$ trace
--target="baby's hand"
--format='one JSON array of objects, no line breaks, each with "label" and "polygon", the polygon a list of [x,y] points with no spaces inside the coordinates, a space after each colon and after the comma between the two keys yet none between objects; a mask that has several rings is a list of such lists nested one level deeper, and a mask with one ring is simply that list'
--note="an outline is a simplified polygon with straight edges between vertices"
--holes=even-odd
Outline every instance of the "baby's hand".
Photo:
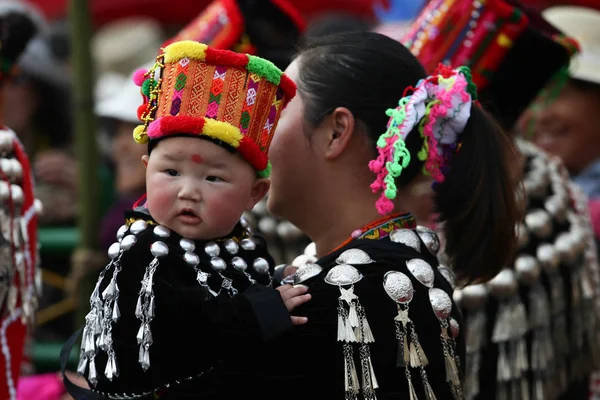
[{"label": "baby's hand", "polygon": [[[289,312],[293,310],[297,307],[307,302],[311,299],[311,294],[306,294],[308,287],[301,285],[294,286],[287,284],[289,285],[284,285],[277,288],[286,307]],[[307,317],[291,316],[292,324],[295,325],[301,325],[307,322]]]}]

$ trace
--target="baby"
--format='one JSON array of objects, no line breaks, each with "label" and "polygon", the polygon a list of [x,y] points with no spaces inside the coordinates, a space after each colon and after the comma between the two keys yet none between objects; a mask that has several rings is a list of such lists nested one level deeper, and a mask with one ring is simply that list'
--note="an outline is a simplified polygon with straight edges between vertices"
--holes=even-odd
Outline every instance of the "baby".
[{"label": "baby", "polygon": [[[197,394],[198,380],[211,378],[211,371],[222,368],[222,361],[238,355],[239,351],[281,334],[294,324],[306,323],[306,318],[290,316],[289,312],[310,298],[303,287],[284,286],[276,290],[272,288],[273,261],[262,242],[252,235],[252,230],[241,216],[263,198],[269,188],[267,151],[281,111],[296,92],[293,82],[271,63],[257,57],[214,49],[193,41],[174,42],[166,47],[151,70],[135,72],[134,81],[141,87],[145,102],[137,111],[143,124],[134,129],[135,141],[148,144],[148,154],[141,159],[146,167],[146,194],[126,216],[126,223],[117,234],[118,241],[109,248],[110,263],[101,274],[90,300],[91,309],[86,318],[78,369],[97,394],[114,399],[168,394],[169,399],[193,392]],[[76,399],[89,395],[73,394]]]}]

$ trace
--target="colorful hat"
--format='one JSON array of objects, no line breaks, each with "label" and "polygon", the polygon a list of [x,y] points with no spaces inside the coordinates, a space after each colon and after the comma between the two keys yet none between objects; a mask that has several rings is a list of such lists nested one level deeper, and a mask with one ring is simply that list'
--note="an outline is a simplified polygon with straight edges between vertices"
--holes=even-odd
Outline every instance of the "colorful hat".
[{"label": "colorful hat", "polygon": [[134,129],[134,139],[139,143],[153,142],[172,135],[198,135],[235,150],[254,167],[259,176],[269,176],[270,169],[267,154],[281,111],[295,94],[295,84],[272,63],[256,56],[215,49],[194,41],[182,41],[169,44],[157,59],[155,66],[150,71],[138,70],[133,77],[135,83],[142,87],[142,92],[147,100],[137,111],[143,124]]},{"label": "colorful hat", "polygon": [[[214,0],[193,20],[172,38],[165,43],[163,47],[176,41],[191,40],[206,44],[211,47],[219,49],[225,49],[252,54],[271,60],[281,68],[285,67],[290,60],[295,43],[306,28],[306,24],[302,16],[296,8],[286,0],[259,0],[250,2],[234,0]],[[276,35],[269,29],[267,34],[259,25],[263,27],[267,23],[276,27]],[[277,44],[271,42],[273,35],[277,37]]]},{"label": "colorful hat", "polygon": [[453,66],[465,65],[471,68],[473,81],[478,87],[482,104],[497,117],[506,128],[511,128],[521,113],[556,72],[568,65],[570,58],[577,50],[577,44],[543,20],[539,14],[528,10],[510,0],[432,0],[422,12],[402,41],[417,57],[430,74],[441,63]]}]

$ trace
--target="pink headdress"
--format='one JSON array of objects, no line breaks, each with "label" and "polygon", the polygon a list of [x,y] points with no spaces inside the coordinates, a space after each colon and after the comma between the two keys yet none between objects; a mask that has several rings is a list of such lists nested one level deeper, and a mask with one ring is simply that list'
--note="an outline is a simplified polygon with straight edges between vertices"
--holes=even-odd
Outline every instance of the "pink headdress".
[{"label": "pink headdress", "polygon": [[[417,127],[424,140],[422,149],[418,154],[419,159],[425,162],[424,171],[431,175],[436,182],[443,182],[445,178],[443,172],[448,167],[451,155],[455,151],[459,137],[464,130],[470,116],[472,101],[476,99],[476,88],[471,79],[470,71],[466,66],[454,70],[441,64],[432,76],[420,81],[415,88],[411,87],[407,88],[397,108],[387,110],[386,114],[390,117],[386,132],[380,136],[377,142],[379,156],[369,163],[370,170],[378,176],[371,186],[373,192],[383,191],[376,205],[380,214],[385,215],[393,210],[392,200],[396,198],[397,192],[395,180],[409,164],[411,159],[410,153],[405,145],[405,138]],[[412,94],[406,94],[412,89]]]}]

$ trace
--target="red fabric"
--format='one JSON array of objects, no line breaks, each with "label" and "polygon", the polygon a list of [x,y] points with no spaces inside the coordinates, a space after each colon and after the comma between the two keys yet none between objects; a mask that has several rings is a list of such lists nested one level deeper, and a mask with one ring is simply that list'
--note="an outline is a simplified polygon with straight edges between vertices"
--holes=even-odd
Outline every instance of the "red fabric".
[{"label": "red fabric", "polygon": [[151,136],[150,139],[156,139],[170,135],[181,133],[199,134],[201,133],[205,122],[205,118],[201,118],[186,116],[164,116],[157,120],[152,124],[159,124],[159,131],[157,136]]},{"label": "red fabric", "polygon": [[[4,350],[0,351],[0,399],[8,399],[12,397],[9,388],[16,389],[24,354],[25,339],[27,334],[27,327],[23,323],[21,317],[11,319],[3,318],[0,322],[0,348],[8,348],[9,354],[5,354]],[[23,177],[21,185],[24,197],[21,218],[27,211],[32,209],[35,199],[33,189],[34,185],[29,160],[18,140],[13,140],[14,151],[16,159],[20,162],[23,172]],[[35,285],[35,272],[37,249],[37,218],[35,214],[29,221],[27,228],[29,240],[29,248],[24,250],[29,252],[31,264],[27,265],[25,283]],[[22,285],[16,273],[12,285],[18,287]],[[20,293],[17,304],[18,309],[22,306]],[[8,361],[10,368],[10,375],[8,375],[6,365]]]},{"label": "red fabric", "polygon": [[284,108],[288,102],[296,95],[296,91],[297,89],[296,84],[285,74],[281,76],[280,85],[279,85],[282,90],[283,90],[285,98],[283,106]]},{"label": "red fabric", "polygon": [[216,49],[212,47],[208,47],[206,51],[206,63],[213,64],[221,66],[228,66],[240,68],[245,68],[249,61],[247,55],[234,52],[233,51]]},{"label": "red fabric", "polygon": [[259,146],[247,137],[243,137],[237,150],[241,156],[253,166],[256,171],[263,171],[266,167],[267,169],[268,161],[267,155],[260,150]]}]

